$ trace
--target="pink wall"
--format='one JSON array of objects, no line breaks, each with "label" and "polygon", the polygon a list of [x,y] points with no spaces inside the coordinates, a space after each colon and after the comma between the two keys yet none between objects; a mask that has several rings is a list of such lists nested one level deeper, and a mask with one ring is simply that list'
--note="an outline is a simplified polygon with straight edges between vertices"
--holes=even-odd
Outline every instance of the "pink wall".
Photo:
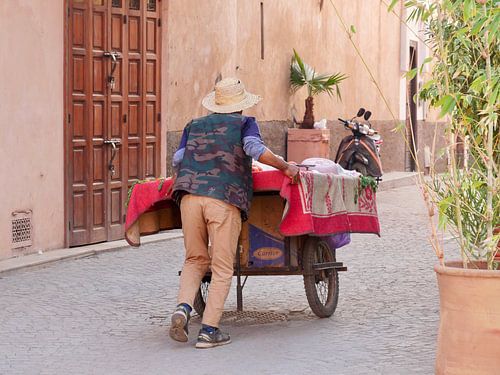
[{"label": "pink wall", "polygon": [[16,210],[25,210],[29,209],[33,211],[33,246],[29,252],[62,247],[64,243],[64,229],[63,102],[63,58],[64,54],[63,35],[63,0],[40,1],[24,0],[2,0],[0,4],[0,173],[2,180],[0,191],[0,260],[23,253],[19,250],[11,251],[11,213]]},{"label": "pink wall", "polygon": [[[387,120],[391,117],[342,30],[329,2],[325,2],[321,10],[319,1],[223,0],[212,2],[193,0],[170,0],[161,2],[163,23],[162,32],[162,174],[166,173],[166,154],[167,131],[180,131],[189,119],[207,113],[201,106],[201,99],[212,88],[217,76],[237,75],[243,79],[249,90],[262,95],[265,101],[248,113],[258,117],[260,121],[290,120],[290,109],[295,108],[299,118],[303,113],[304,90],[292,95],[288,84],[289,66],[292,48],[297,48],[305,60],[324,72],[342,71],[351,77],[343,85],[343,101],[339,102],[324,95],[316,98],[316,119],[348,116],[362,104],[374,112],[374,120]],[[10,251],[11,212],[29,209],[33,211],[34,245],[29,251],[46,250],[64,246],[64,147],[63,137],[64,67],[64,0],[39,1],[27,0],[0,0],[0,176],[3,180],[0,202],[0,259],[18,255],[20,251]],[[347,23],[355,25],[358,31],[354,37],[386,94],[392,110],[396,112],[399,104],[399,47],[399,24],[397,18],[387,14],[385,7],[376,1],[366,5],[364,0],[338,2],[339,10]],[[260,56],[260,2],[264,4],[265,59]]]},{"label": "pink wall", "polygon": [[[235,34],[238,20],[237,9],[238,0],[201,1],[197,0],[172,0],[162,2],[163,10],[162,18],[166,20],[162,32],[162,121],[163,147],[169,142],[165,132],[175,130],[182,130],[190,119],[206,114],[206,110],[201,106],[201,99],[212,89],[218,75],[226,76],[233,75],[236,64],[237,35]],[[167,161],[166,149],[162,148],[162,161]],[[167,170],[162,163],[162,174]]]},{"label": "pink wall", "polygon": [[[295,48],[307,63],[311,64],[320,72],[342,72],[350,76],[342,85],[342,102],[323,94],[315,98],[315,113],[318,120],[322,118],[334,119],[354,114],[361,105],[372,110],[374,120],[394,120],[361,61],[357,56],[329,1],[325,1],[320,9],[320,1],[288,0],[284,1],[262,0],[219,0],[214,7],[213,2],[193,0],[169,0],[166,15],[168,27],[163,29],[163,73],[164,123],[169,131],[180,131],[191,118],[207,114],[201,105],[202,98],[212,89],[217,75],[241,77],[249,90],[261,95],[264,99],[260,104],[247,112],[262,121],[290,120],[292,108],[300,119],[303,115],[306,92],[304,88],[294,94],[290,93],[289,78],[290,59]],[[397,17],[387,12],[387,6],[378,1],[355,0],[335,2],[342,17],[348,26],[353,25],[357,30],[353,37],[386,97],[392,112],[398,117],[400,90],[400,23]],[[264,10],[264,59],[261,58],[261,2]]]},{"label": "pink wall", "polygon": [[[405,141],[400,134],[391,131],[406,114],[399,111],[401,94],[405,99],[405,91],[401,91],[401,42],[399,18],[387,11],[387,6],[378,1],[354,0],[334,3],[347,26],[353,25],[357,31],[352,37],[379,85],[389,105],[388,109],[365,67],[349,40],[330,2],[311,1],[297,0],[278,1],[268,0],[219,0],[216,7],[209,2],[194,0],[170,0],[163,18],[168,20],[168,27],[163,29],[162,95],[163,105],[163,132],[167,131],[168,161],[178,144],[181,130],[190,119],[207,113],[201,105],[201,100],[212,88],[218,74],[225,76],[233,75],[242,79],[249,90],[264,97],[263,101],[244,113],[258,117],[259,123],[291,122],[291,114],[293,110],[298,120],[302,120],[307,93],[304,87],[296,93],[291,93],[289,81],[290,61],[294,47],[305,61],[321,72],[343,72],[350,77],[341,84],[342,102],[323,94],[314,98],[316,121],[327,117],[332,131],[332,152],[334,156],[340,140],[347,134],[336,118],[352,117],[362,105],[373,112],[372,118],[386,141],[385,157],[386,171],[404,170]],[[264,59],[261,55],[261,2],[264,15]],[[275,132],[276,136],[284,138],[284,132]]]}]

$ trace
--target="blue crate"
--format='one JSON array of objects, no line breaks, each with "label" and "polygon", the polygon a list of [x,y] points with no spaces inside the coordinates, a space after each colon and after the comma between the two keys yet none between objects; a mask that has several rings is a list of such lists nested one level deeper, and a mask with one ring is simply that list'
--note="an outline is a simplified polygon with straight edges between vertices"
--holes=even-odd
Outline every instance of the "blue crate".
[{"label": "blue crate", "polygon": [[283,239],[277,238],[257,227],[250,224],[249,227],[250,245],[249,250],[249,266],[253,268],[272,267],[285,267],[285,243]]}]

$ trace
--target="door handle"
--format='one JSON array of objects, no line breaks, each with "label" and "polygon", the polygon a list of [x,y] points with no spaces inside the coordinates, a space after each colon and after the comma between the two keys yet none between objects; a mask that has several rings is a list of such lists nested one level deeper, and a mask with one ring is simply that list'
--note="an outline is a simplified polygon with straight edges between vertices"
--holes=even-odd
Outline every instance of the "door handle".
[{"label": "door handle", "polygon": [[115,81],[114,72],[116,68],[117,62],[117,60],[121,58],[122,57],[120,53],[115,51],[105,51],[103,54],[104,57],[110,57],[112,60],[111,72],[110,73],[107,80],[109,85],[111,89],[114,89]]},{"label": "door handle", "polygon": [[113,148],[114,149],[118,148],[116,146],[121,144],[121,139],[112,138],[110,139],[106,139],[102,142],[105,144],[111,144]]},{"label": "door handle", "polygon": [[108,169],[110,170],[112,177],[115,173],[115,168],[113,162],[116,156],[118,150],[117,145],[121,145],[121,141],[122,140],[114,138],[116,139],[111,138],[113,139],[106,139],[102,142],[105,144],[110,144],[112,147],[112,153],[111,158],[108,164]]},{"label": "door handle", "polygon": [[117,59],[120,59],[122,57],[120,53],[116,51],[105,51],[103,54],[104,57],[111,57],[114,63],[115,62],[116,64]]}]

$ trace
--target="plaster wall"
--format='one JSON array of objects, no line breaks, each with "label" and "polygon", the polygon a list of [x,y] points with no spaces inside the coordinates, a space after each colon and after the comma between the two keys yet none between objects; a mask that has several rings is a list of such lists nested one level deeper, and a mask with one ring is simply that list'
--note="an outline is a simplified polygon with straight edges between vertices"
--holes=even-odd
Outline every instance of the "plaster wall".
[{"label": "plaster wall", "polygon": [[446,144],[445,131],[446,123],[442,121],[433,121],[429,120],[427,121],[419,121],[418,123],[417,146],[418,152],[417,152],[420,165],[425,169],[425,148],[427,147],[430,153],[430,163],[427,167],[432,167],[439,172],[447,171],[448,155],[446,151]]},{"label": "plaster wall", "polygon": [[[63,58],[64,54],[63,31],[63,0],[55,0],[48,2],[25,0],[0,1],[0,87],[0,175],[2,179],[0,190],[0,259],[6,258],[28,252],[63,247],[64,243],[64,188],[63,149]],[[11,250],[11,213],[17,210],[32,210],[33,237],[33,246],[22,250]]]},{"label": "plaster wall", "polygon": [[[316,120],[323,118],[335,120],[339,117],[351,117],[362,106],[373,111],[372,119],[391,126],[395,124],[394,118],[400,119],[400,23],[395,15],[388,13],[385,4],[374,0],[357,0],[350,2],[335,2],[340,16],[349,29],[352,24],[357,31],[352,36],[381,91],[381,95],[356,52],[330,2],[292,0],[282,1],[258,0],[223,0],[215,4],[190,0],[170,0],[167,15],[169,28],[164,29],[164,54],[163,80],[163,97],[164,129],[167,133],[167,164],[170,163],[172,150],[177,146],[180,131],[191,118],[208,114],[201,105],[202,98],[212,89],[217,77],[237,76],[242,79],[248,90],[263,96],[264,100],[244,114],[255,116],[261,124],[270,124],[274,121],[288,121],[290,127],[292,117],[302,121],[306,88],[292,94],[289,84],[289,67],[294,47],[306,62],[322,73],[342,72],[350,77],[341,84],[342,101],[324,94],[315,97],[315,109]],[[287,135],[281,131],[263,131],[279,151],[286,141],[272,138]],[[329,124],[333,133],[339,132],[339,137],[346,134],[337,120]]]},{"label": "plaster wall", "polygon": [[[163,29],[162,49],[163,53],[162,64],[162,128],[165,135],[168,131],[181,131],[187,123],[193,118],[199,117],[207,113],[201,105],[201,100],[213,87],[218,77],[225,77],[233,75],[236,62],[237,37],[235,32],[237,21],[237,0],[200,1],[194,0],[172,0],[167,2],[163,0],[163,18],[167,20],[166,25]],[[166,154],[163,160],[170,158],[172,148],[177,146],[178,137],[166,135]]]},{"label": "plaster wall", "polygon": [[[392,119],[391,111],[397,116],[399,101],[400,63],[399,21],[393,14],[388,14],[385,5],[376,0],[358,0],[347,3],[336,2],[341,17],[347,25],[354,25],[357,31],[352,38],[360,50],[387,100],[390,110],[386,106],[351,44],[330,2],[325,1],[321,9],[319,1],[222,0],[216,3],[200,2],[193,0],[171,0],[167,14],[169,27],[163,30],[168,68],[164,68],[163,83],[167,112],[165,119],[168,131],[180,131],[190,119],[207,113],[201,106],[201,98],[213,88],[215,80],[219,74],[223,77],[235,75],[242,79],[248,90],[261,95],[265,99],[257,106],[247,112],[262,121],[290,120],[292,111],[300,121],[304,110],[305,88],[292,95],[288,85],[290,61],[294,47],[306,62],[313,66],[320,72],[342,72],[350,76],[342,85],[342,101],[331,98],[326,94],[315,97],[315,111],[317,119],[325,118],[332,119],[353,114],[361,105],[372,110],[375,119]],[[261,55],[261,2],[263,10],[263,59]]]},{"label": "plaster wall", "polygon": [[[310,1],[291,0],[286,2],[263,1],[264,17],[264,60],[260,54],[260,1],[238,1],[238,56],[239,76],[253,86],[253,90],[262,95],[265,101],[255,109],[257,117],[263,120],[279,120],[291,118],[291,112],[295,113],[298,120],[302,120],[307,92],[305,87],[294,94],[289,93],[289,66],[294,48],[306,62],[322,73],[342,72],[350,77],[341,84],[342,102],[325,94],[315,97],[315,109],[316,121],[322,118],[333,119],[350,116],[362,106],[373,111],[375,119],[389,119],[391,116],[362,62],[356,53],[330,2],[326,0],[320,9],[320,2]],[[377,1],[357,1],[348,2],[334,2],[338,8],[340,16],[347,26],[352,25],[357,30],[352,39],[361,52],[387,100],[392,112],[396,110],[399,98],[399,71],[397,62],[399,58],[399,22],[396,17],[388,15],[384,5]]]},{"label": "plaster wall", "polygon": [[[263,0],[221,0],[217,1],[171,0],[162,2],[162,128],[163,136],[161,173],[168,173],[167,165],[180,137],[180,132],[190,119],[208,113],[201,107],[201,100],[212,88],[218,77],[239,76],[250,91],[262,95],[265,100],[246,113],[258,117],[265,142],[278,154],[285,155],[286,131],[291,124],[292,114],[300,121],[304,111],[305,88],[294,94],[289,89],[289,66],[293,48],[319,72],[342,72],[350,77],[341,84],[342,101],[323,95],[314,98],[316,119],[327,118],[334,139],[343,137],[345,132],[335,118],[352,116],[361,105],[373,112],[373,120],[389,134],[400,106],[400,51],[401,45],[399,19],[388,12],[384,4],[376,0],[356,0],[349,2],[335,2],[340,16],[347,26],[353,25],[357,31],[352,36],[387,101],[387,106],[350,42],[330,2],[294,0],[281,1]],[[64,163],[63,118],[64,0],[45,2],[25,0],[0,1],[0,49],[5,52],[0,55],[0,175],[3,179],[0,202],[0,259],[31,252],[64,246]],[[10,245],[11,213],[17,210],[33,210],[33,247],[12,251]],[[338,142],[331,144],[334,156]],[[384,147],[391,148],[386,140]]]}]

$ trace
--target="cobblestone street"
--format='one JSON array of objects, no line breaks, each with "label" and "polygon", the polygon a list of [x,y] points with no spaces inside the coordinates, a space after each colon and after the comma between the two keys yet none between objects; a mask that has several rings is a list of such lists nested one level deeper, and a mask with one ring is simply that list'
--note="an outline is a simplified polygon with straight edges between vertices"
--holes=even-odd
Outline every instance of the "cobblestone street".
[{"label": "cobblestone street", "polygon": [[[193,349],[200,321],[195,320],[190,331],[190,342],[186,344],[173,343],[168,336],[169,316],[175,306],[179,271],[183,258],[183,239],[171,240],[85,258],[54,263],[42,268],[31,268],[0,276],[0,374],[313,374],[433,374],[436,338],[439,316],[439,304],[433,264],[437,261],[428,243],[428,222],[418,189],[412,186],[378,193],[378,206],[383,236],[355,234],[351,244],[337,251],[337,259],[347,265],[348,271],[340,274],[340,295],[337,310],[330,319],[318,319],[310,312],[303,287],[302,277],[250,277],[244,290],[245,309],[284,312],[288,317],[288,321],[269,324],[224,327],[232,335],[233,344],[205,351]],[[235,292],[233,288],[226,306],[227,311],[236,309]]]}]

